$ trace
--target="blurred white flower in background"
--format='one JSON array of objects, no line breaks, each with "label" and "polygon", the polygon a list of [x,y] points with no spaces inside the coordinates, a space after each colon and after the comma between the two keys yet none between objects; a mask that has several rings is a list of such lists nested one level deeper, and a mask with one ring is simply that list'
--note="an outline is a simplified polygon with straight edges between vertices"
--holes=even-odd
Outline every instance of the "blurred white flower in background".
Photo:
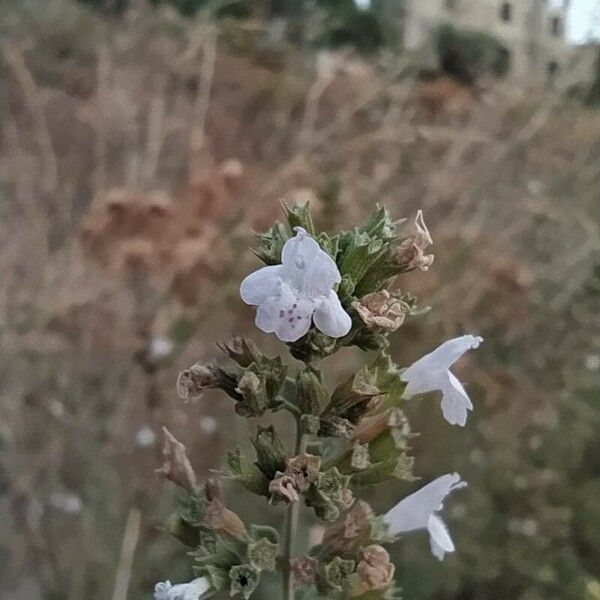
[{"label": "blurred white flower in background", "polygon": [[67,492],[55,492],[50,495],[49,502],[52,507],[64,513],[74,515],[81,512],[83,504],[81,498],[75,494]]},{"label": "blurred white flower in background", "polygon": [[153,429],[149,425],[145,425],[140,428],[136,434],[136,443],[139,447],[146,448],[154,445],[156,441],[156,435]]},{"label": "blurred white flower in background", "polygon": [[155,585],[154,600],[199,600],[206,591],[211,587],[206,577],[201,577],[185,584],[172,585],[170,581],[158,583]]},{"label": "blurred white flower in background", "polygon": [[313,321],[316,327],[325,334],[335,338],[343,337],[351,330],[351,318],[343,308],[333,287],[342,280],[335,262],[303,228],[297,227],[295,236],[286,242],[282,251],[282,264],[264,267],[246,277],[242,282],[240,292],[243,302],[258,307],[255,321],[258,328],[267,333],[275,333],[280,340],[287,342],[296,341],[307,333]]},{"label": "blurred white flower in background", "polygon": [[453,491],[467,486],[457,473],[441,476],[401,501],[384,516],[384,522],[388,524],[390,533],[397,534],[418,530],[427,529],[430,536],[430,543],[432,552],[439,560],[443,559],[446,552],[453,552],[455,548],[443,521],[436,513],[442,509],[445,497]]},{"label": "blurred white flower in background", "polygon": [[151,340],[150,349],[150,354],[152,359],[156,361],[160,361],[165,359],[170,356],[174,349],[174,344],[169,338],[161,336],[156,336]]},{"label": "blurred white flower in background", "polygon": [[465,425],[467,418],[467,411],[474,409],[471,401],[459,380],[448,370],[467,350],[477,348],[483,340],[480,336],[465,335],[445,342],[432,352],[419,359],[399,375],[408,384],[404,393],[404,398],[409,399],[417,395],[438,390],[442,392],[441,408],[445,419],[451,424]]},{"label": "blurred white flower in background", "polygon": [[211,416],[202,416],[199,422],[200,428],[202,432],[210,435],[216,431],[218,423],[217,419]]}]

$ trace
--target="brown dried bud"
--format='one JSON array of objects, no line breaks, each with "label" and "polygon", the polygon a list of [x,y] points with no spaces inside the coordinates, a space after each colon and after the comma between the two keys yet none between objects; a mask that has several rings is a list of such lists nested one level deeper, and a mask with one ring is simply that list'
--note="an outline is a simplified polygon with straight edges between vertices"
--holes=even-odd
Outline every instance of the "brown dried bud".
[{"label": "brown dried bud", "polygon": [[365,324],[378,329],[389,332],[396,331],[404,322],[409,307],[396,294],[392,294],[385,289],[365,296],[359,301],[352,304]]},{"label": "brown dried bud", "polygon": [[215,369],[210,364],[204,364],[196,363],[180,373],[177,380],[176,386],[178,394],[184,401],[195,400],[201,398],[204,390],[217,387],[219,383],[219,379]]},{"label": "brown dried bud", "polygon": [[419,210],[415,219],[415,227],[416,231],[397,247],[393,254],[394,262],[401,268],[401,272],[411,271],[417,268],[426,272],[434,260],[434,254],[425,255],[424,250],[434,243],[424,221],[422,210]]},{"label": "brown dried bud", "polygon": [[352,491],[350,488],[346,488],[341,492],[341,496],[339,506],[341,510],[346,510],[350,509],[355,499]]},{"label": "brown dried bud", "polygon": [[241,541],[247,540],[248,536],[246,528],[243,522],[238,515],[229,509],[217,498],[213,498],[208,504],[207,502],[205,518],[206,525],[215,531],[224,532]]},{"label": "brown dried bud", "polygon": [[305,555],[292,559],[291,559],[290,563],[293,579],[293,583],[294,587],[298,587],[315,583],[317,571],[317,561],[315,558]]},{"label": "brown dried bud", "polygon": [[359,563],[356,571],[358,578],[351,591],[351,596],[360,596],[370,591],[386,590],[392,582],[395,569],[394,565],[390,561],[389,553],[382,547],[378,545],[371,545],[363,549],[363,555],[362,559]]},{"label": "brown dried bud", "polygon": [[185,446],[180,442],[169,432],[167,428],[163,427],[164,441],[163,453],[165,461],[162,467],[156,471],[160,475],[165,478],[170,480],[177,485],[191,492],[197,487],[197,478],[186,454]]},{"label": "brown dried bud", "polygon": [[370,521],[374,517],[374,513],[369,504],[362,500],[358,500],[340,522],[330,527],[325,531],[322,542],[323,547],[333,554],[338,554],[352,549],[362,536],[366,536],[370,531]]},{"label": "brown dried bud", "polygon": [[291,477],[294,482],[294,487],[301,492],[307,491],[311,484],[318,480],[321,463],[321,458],[310,454],[303,454],[289,459],[288,458],[285,474]]},{"label": "brown dried bud", "polygon": [[298,502],[300,498],[296,488],[294,478],[285,474],[279,474],[269,483],[269,492],[274,501],[281,500],[287,502],[287,503]]}]

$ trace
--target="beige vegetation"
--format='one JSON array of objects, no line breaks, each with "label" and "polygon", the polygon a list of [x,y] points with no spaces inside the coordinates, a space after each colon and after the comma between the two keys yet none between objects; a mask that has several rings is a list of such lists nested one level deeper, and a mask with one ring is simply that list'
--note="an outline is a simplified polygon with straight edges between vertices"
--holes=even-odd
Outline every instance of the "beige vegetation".
[{"label": "beige vegetation", "polygon": [[[565,405],[588,411],[573,395],[585,375],[597,375],[600,335],[596,287],[600,245],[597,191],[600,183],[600,114],[555,95],[529,95],[491,82],[479,93],[447,79],[425,84],[408,75],[402,57],[384,54],[367,62],[349,53],[327,54],[312,62],[292,48],[266,48],[237,25],[192,21],[141,5],[119,22],[108,21],[66,0],[52,0],[39,14],[7,4],[0,7],[0,184],[1,204],[0,507],[0,599],[99,598],[147,598],[158,573],[185,578],[179,550],[156,529],[164,514],[165,493],[158,493],[154,470],[161,464],[158,434],[164,424],[184,442],[200,476],[221,465],[222,452],[239,426],[227,404],[214,396],[183,406],[173,388],[178,370],[213,353],[215,339],[247,330],[268,349],[270,340],[251,329],[251,314],[238,299],[237,283],[251,268],[248,230],[264,228],[280,216],[279,199],[311,198],[321,227],[351,226],[379,201],[397,217],[411,217],[422,207],[434,242],[435,262],[427,273],[412,274],[403,285],[433,309],[424,317],[406,319],[398,335],[413,342],[393,350],[404,364],[453,334],[474,331],[486,336],[485,358],[472,385],[477,401],[471,448],[465,448],[465,462],[496,449],[486,460],[500,469],[520,472],[524,447],[531,451],[555,434]],[[569,486],[567,474],[536,464],[522,474],[534,500],[519,504],[519,520],[534,518],[543,538],[552,541],[571,525],[573,514],[553,497],[557,484]],[[424,401],[418,410],[425,428],[442,429]],[[428,449],[422,472],[445,454],[443,447]],[[454,571],[451,587],[459,590],[466,566]],[[353,358],[337,367],[346,374]]]}]

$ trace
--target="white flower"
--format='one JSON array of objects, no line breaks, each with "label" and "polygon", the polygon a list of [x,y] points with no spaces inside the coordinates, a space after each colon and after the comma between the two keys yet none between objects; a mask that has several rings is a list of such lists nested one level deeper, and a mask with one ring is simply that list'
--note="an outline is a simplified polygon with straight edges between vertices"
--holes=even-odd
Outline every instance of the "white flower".
[{"label": "white flower", "polygon": [[384,522],[388,524],[390,533],[396,534],[423,529],[428,529],[432,553],[441,561],[446,552],[453,552],[455,548],[443,521],[436,513],[442,509],[445,497],[454,490],[466,487],[467,483],[462,481],[457,473],[443,475],[401,501],[384,516]]},{"label": "white flower", "polygon": [[477,348],[483,340],[480,336],[465,335],[446,342],[430,353],[419,359],[400,374],[401,379],[408,383],[403,395],[404,398],[408,399],[416,395],[438,390],[442,392],[441,408],[445,419],[451,424],[465,425],[467,418],[467,411],[473,409],[473,405],[459,380],[448,370],[467,350]]},{"label": "white flower", "polygon": [[200,577],[188,583],[175,585],[173,586],[170,581],[162,582],[156,584],[154,594],[154,600],[199,600],[205,592],[212,588],[206,577]]},{"label": "white flower", "polygon": [[280,340],[287,342],[296,341],[307,333],[313,320],[316,327],[325,334],[335,338],[341,337],[348,333],[351,327],[351,318],[341,305],[333,286],[342,280],[335,262],[303,228],[297,227],[295,236],[286,242],[282,251],[282,264],[264,267],[246,277],[242,282],[240,292],[242,300],[248,304],[258,306],[255,323],[259,329],[268,333],[274,332]]}]

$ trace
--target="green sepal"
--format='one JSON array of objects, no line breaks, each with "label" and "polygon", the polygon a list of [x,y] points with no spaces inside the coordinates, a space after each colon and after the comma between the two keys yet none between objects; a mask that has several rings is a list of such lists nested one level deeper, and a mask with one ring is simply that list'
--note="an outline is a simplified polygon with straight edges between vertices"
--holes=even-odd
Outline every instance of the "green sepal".
[{"label": "green sepal", "polygon": [[234,596],[237,594],[241,594],[245,600],[248,600],[257,587],[260,579],[260,572],[255,569],[250,565],[238,565],[231,567],[229,572],[230,584],[230,596]]},{"label": "green sepal", "polygon": [[285,448],[279,437],[279,436],[273,424],[266,427],[258,427],[257,433],[255,437],[252,441],[256,451],[257,459],[256,464],[269,481],[273,479],[278,472],[283,472],[286,470],[287,456]]},{"label": "green sepal", "polygon": [[193,567],[194,574],[199,577],[204,576],[208,578],[211,585],[216,591],[223,591],[230,588],[230,580],[228,570],[212,565],[205,565],[201,566],[197,566]]},{"label": "green sepal", "polygon": [[192,493],[180,499],[181,508],[179,509],[179,513],[182,519],[190,525],[194,527],[203,527],[206,513],[206,508],[207,502],[205,494],[204,486],[198,486]]},{"label": "green sepal", "polygon": [[302,431],[306,435],[317,435],[321,427],[321,422],[319,417],[315,415],[311,414],[303,414],[300,420]]},{"label": "green sepal", "polygon": [[303,204],[295,204],[289,205],[283,204],[283,208],[291,231],[294,232],[296,227],[301,227],[306,230],[307,233],[313,237],[315,236],[315,230],[310,209],[310,204],[307,202]]},{"label": "green sepal", "polygon": [[250,491],[258,495],[264,496],[268,496],[269,481],[262,471],[242,453],[240,449],[237,448],[227,453],[227,463],[228,467],[226,475],[237,481]]},{"label": "green sepal", "polygon": [[167,519],[165,527],[168,532],[184,544],[190,547],[194,548],[198,545],[199,539],[199,534],[198,529],[189,523],[178,513],[172,513]]},{"label": "green sepal", "polygon": [[257,234],[259,244],[258,248],[252,250],[254,254],[267,265],[275,265],[281,263],[281,255],[284,244],[289,238],[285,227],[282,223],[277,223],[266,232]]},{"label": "green sepal", "polygon": [[248,545],[247,554],[249,564],[258,571],[265,570],[272,571],[276,569],[276,558],[278,553],[279,545],[271,541],[265,537],[263,537],[254,542],[252,542]]},{"label": "green sepal", "polygon": [[303,414],[320,415],[330,402],[330,396],[322,381],[322,377],[320,372],[309,366],[299,372],[297,376],[296,383],[297,392],[296,399],[296,404]]},{"label": "green sepal", "polygon": [[265,538],[274,544],[279,544],[279,532],[274,528],[270,526],[252,524],[250,527],[250,534],[253,540],[257,540],[263,538]]},{"label": "green sepal", "polygon": [[354,560],[347,560],[337,556],[334,559],[324,566],[324,580],[328,587],[339,592],[344,592],[351,574],[354,572],[356,564]]}]

